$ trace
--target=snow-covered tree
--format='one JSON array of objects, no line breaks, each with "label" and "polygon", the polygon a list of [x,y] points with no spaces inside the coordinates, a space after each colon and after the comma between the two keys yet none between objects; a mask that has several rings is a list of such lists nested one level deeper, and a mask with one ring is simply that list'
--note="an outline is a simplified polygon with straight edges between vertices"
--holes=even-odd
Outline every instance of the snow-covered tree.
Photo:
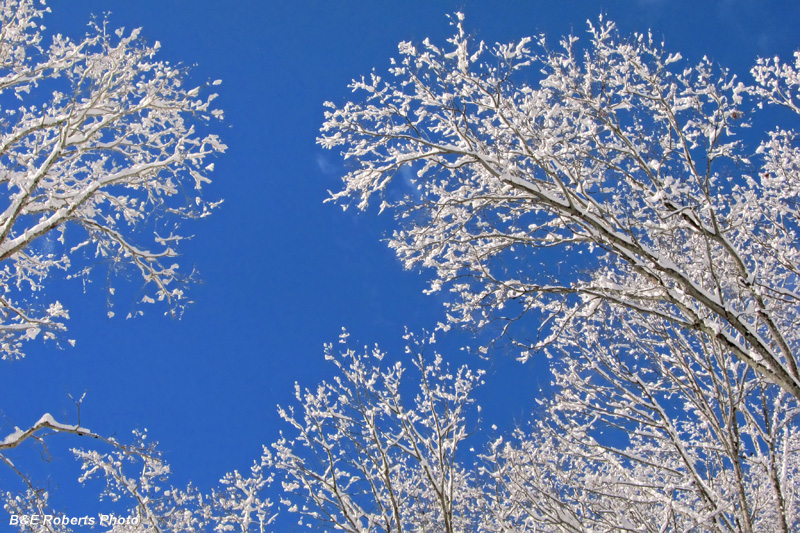
[{"label": "snow-covered tree", "polygon": [[205,494],[191,484],[184,489],[170,485],[171,469],[158,449],[156,442],[149,439],[146,431],[135,431],[130,444],[123,444],[113,439],[102,439],[104,445],[86,449],[72,449],[73,453],[81,464],[82,474],[78,480],[81,484],[92,485],[83,491],[106,504],[106,513],[88,516],[85,522],[77,524],[61,520],[62,517],[77,518],[74,514],[60,513],[49,506],[50,493],[31,485],[22,493],[5,492],[5,510],[13,517],[9,522],[20,531],[28,533],[68,533],[89,528],[110,533],[172,533],[215,532],[265,533],[275,518],[271,501],[263,495],[273,481],[272,456],[266,449],[260,462],[253,463],[248,476],[235,471],[225,475],[219,482],[219,487]]},{"label": "snow-covered tree", "polygon": [[[718,344],[694,345],[692,339],[676,334],[667,357],[653,351],[650,343],[622,338],[611,346],[601,342],[604,333],[584,328],[582,351],[554,364],[557,394],[541,403],[531,422],[488,443],[472,437],[479,411],[471,395],[483,379],[483,372],[462,367],[456,372],[449,371],[441,354],[426,355],[423,343],[409,335],[407,356],[412,368],[376,347],[357,350],[348,347],[345,333],[342,348],[326,347],[326,358],[338,367],[333,379],[308,390],[295,385],[296,407],[279,409],[289,428],[258,463],[271,472],[269,481],[283,487],[282,508],[288,515],[300,514],[300,524],[316,529],[354,531],[546,531],[551,532],[618,531],[795,531],[800,525],[800,436],[796,422],[799,410],[795,399],[739,361],[728,360]],[[259,493],[242,490],[227,500],[238,509],[251,509]]]},{"label": "snow-covered tree", "polygon": [[486,457],[488,465],[498,465],[489,472],[499,486],[497,502],[487,507],[508,522],[524,529],[531,524],[549,524],[552,531],[607,531],[612,530],[669,531],[792,531],[800,527],[800,498],[797,492],[800,481],[800,436],[797,419],[800,412],[796,399],[724,352],[718,343],[673,330],[663,332],[671,350],[661,351],[648,340],[620,335],[613,343],[601,342],[606,333],[587,325],[580,330],[584,340],[564,360],[554,363],[557,392],[529,428],[519,428],[511,439],[495,441]]},{"label": "snow-covered tree", "polygon": [[38,337],[51,338],[64,329],[68,311],[46,291],[54,274],[67,278],[87,277],[95,263],[105,264],[111,275],[128,268],[138,272],[145,285],[142,303],[165,302],[171,312],[179,312],[186,301],[184,282],[192,277],[176,264],[176,247],[186,235],[179,228],[180,220],[207,216],[215,204],[200,197],[201,188],[213,166],[208,157],[226,148],[214,134],[204,133],[205,123],[221,114],[210,106],[215,95],[200,96],[201,88],[185,86],[181,69],[154,58],[160,45],[149,45],[138,37],[139,31],[110,30],[105,23],[93,23],[84,37],[75,41],[60,34],[46,36],[41,22],[47,9],[43,2],[31,0],[3,0],[0,4],[0,104],[4,112],[0,125],[0,181],[8,193],[0,208],[0,353],[3,359],[23,356],[23,341]]},{"label": "snow-covered tree", "polygon": [[[457,32],[444,50],[426,40],[419,47],[403,42],[388,80],[376,74],[352,84],[364,101],[329,106],[319,142],[326,148],[341,147],[352,168],[333,200],[356,199],[359,208],[380,197],[382,208],[395,208],[404,224],[389,241],[407,267],[420,266],[433,270],[430,291],[448,288],[455,296],[449,304],[448,323],[472,322],[480,326],[497,317],[509,322],[505,332],[522,346],[522,358],[546,346],[560,347],[570,323],[592,314],[603,303],[624,314],[626,327],[647,331],[652,323],[713,338],[720,348],[793,396],[800,398],[798,303],[799,250],[797,203],[800,192],[800,154],[794,132],[774,129],[763,138],[743,130],[761,104],[780,104],[798,112],[800,54],[793,64],[776,60],[762,61],[754,68],[755,88],[704,59],[696,65],[682,65],[681,55],[668,53],[648,34],[622,39],[611,22],[590,25],[588,46],[571,36],[552,49],[542,37],[492,47],[470,41],[457,14]],[[541,325],[536,339],[525,339],[533,323]],[[515,329],[519,316],[534,317]]]},{"label": "snow-covered tree", "polygon": [[[330,107],[320,142],[327,147],[342,146],[353,166],[335,200],[357,198],[360,209],[376,196],[403,221],[390,243],[407,265],[432,268],[431,292],[447,288],[453,292],[443,330],[460,323],[484,327],[500,319],[503,333],[524,359],[541,350],[552,360],[553,390],[529,423],[488,443],[466,442],[479,420],[471,394],[484,375],[465,366],[455,371],[424,341],[408,335],[406,364],[375,348],[327,345],[325,353],[337,374],[311,390],[295,385],[296,406],[278,410],[288,427],[252,466],[250,474],[228,473],[209,497],[197,490],[168,488],[168,467],[142,434],[131,447],[108,441],[110,451],[75,451],[85,468],[82,480],[105,479],[103,497],[130,502],[128,515],[137,523],[115,525],[112,531],[267,531],[275,522],[268,487],[282,487],[281,505],[311,528],[351,531],[792,531],[800,528],[800,409],[797,202],[800,191],[800,152],[793,131],[774,129],[763,137],[743,129],[765,103],[800,112],[800,53],[791,65],[774,58],[757,63],[752,87],[706,61],[680,69],[681,55],[666,53],[648,34],[621,39],[610,22],[590,26],[588,46],[569,36],[554,50],[540,37],[491,48],[469,40],[456,14],[456,33],[444,50],[426,40],[419,48],[403,42],[389,82],[374,74],[354,84],[366,101]],[[9,446],[47,429],[88,434],[88,430],[43,418],[32,431],[16,430],[4,440]],[[47,493],[7,495],[6,509],[37,511],[47,505]]]},{"label": "snow-covered tree", "polygon": [[[132,269],[144,283],[140,304],[163,302],[170,313],[180,313],[186,302],[185,283],[193,277],[177,264],[177,246],[187,236],[180,226],[184,220],[207,216],[217,204],[203,199],[200,192],[214,166],[210,158],[226,149],[207,124],[223,116],[210,105],[216,95],[201,96],[206,88],[185,86],[182,69],[155,58],[160,44],[149,45],[139,37],[139,31],[110,30],[104,22],[91,23],[85,35],[77,40],[58,34],[46,34],[42,21],[48,9],[42,0],[0,0],[0,181],[7,193],[0,205],[0,360],[24,356],[24,342],[35,338],[54,339],[66,329],[67,309],[47,291],[53,279],[87,279],[97,263],[107,268],[109,298],[115,293],[114,276]],[[45,510],[48,497],[10,456],[22,442],[37,442],[46,449],[45,436],[54,432],[96,437],[127,458],[145,458],[111,439],[104,439],[81,426],[59,423],[48,414],[32,425],[0,436],[0,461],[22,478],[25,494],[6,493],[7,509]],[[81,456],[98,464],[106,454]],[[141,314],[138,304],[130,315]]]},{"label": "snow-covered tree", "polygon": [[271,486],[274,480],[274,467],[273,456],[265,446],[261,459],[250,467],[250,476],[246,477],[237,471],[227,473],[220,481],[222,488],[217,491],[213,491],[210,499],[211,503],[213,520],[216,532],[225,532],[232,531],[246,533],[251,531],[261,533],[271,530],[267,527],[274,521],[277,515],[270,512],[273,504],[269,498],[265,498],[263,493]]},{"label": "snow-covered tree", "polygon": [[696,346],[691,338],[675,334],[672,350],[662,357],[649,343],[623,337],[611,346],[601,342],[604,333],[583,328],[584,342],[571,356],[555,364],[556,395],[542,402],[530,423],[489,443],[464,440],[479,423],[472,393],[484,373],[461,368],[456,374],[448,370],[441,355],[426,358],[420,344],[409,343],[413,367],[407,375],[403,364],[377,348],[359,350],[326,348],[326,357],[338,366],[335,378],[309,390],[294,386],[299,410],[280,409],[294,436],[283,436],[264,457],[272,463],[275,478],[282,481],[284,510],[302,515],[301,525],[348,531],[541,531],[564,532],[605,531],[795,531],[800,525],[800,434],[796,422],[799,411],[795,398],[722,351],[717,343]]},{"label": "snow-covered tree", "polygon": [[332,345],[326,345],[325,357],[338,368],[335,377],[310,390],[294,386],[299,409],[283,408],[278,412],[293,429],[274,444],[274,469],[284,477],[282,503],[309,525],[350,532],[375,531],[438,531],[449,532],[473,530],[477,518],[474,507],[465,504],[475,481],[462,465],[460,445],[469,435],[468,417],[472,403],[471,392],[481,381],[482,372],[462,367],[455,371],[450,370],[439,353],[428,353],[428,340],[407,336],[407,356],[413,366],[408,377],[403,362],[389,358],[378,346],[357,350],[346,346],[348,334],[344,332],[339,341],[345,345],[341,352]]},{"label": "snow-covered tree", "polygon": [[333,201],[355,199],[360,210],[379,197],[382,209],[395,209],[402,224],[389,241],[406,266],[432,269],[431,293],[447,287],[452,293],[443,330],[460,323],[483,327],[500,320],[502,337],[511,340],[523,360],[540,350],[552,357],[555,393],[531,426],[490,447],[481,483],[484,530],[604,531],[625,530],[791,531],[800,526],[797,506],[800,315],[798,217],[800,154],[795,132],[777,128],[762,135],[746,129],[766,103],[800,112],[800,52],[791,63],[762,59],[753,70],[754,87],[705,60],[694,66],[680,66],[682,56],[665,52],[650,34],[620,38],[613,23],[589,24],[589,45],[570,35],[553,50],[543,36],[492,47],[470,41],[457,14],[455,35],[443,50],[426,39],[419,47],[403,42],[388,81],[375,74],[352,85],[363,101],[329,106],[319,143],[328,148],[341,146],[351,168]]},{"label": "snow-covered tree", "polygon": [[[727,361],[718,346],[692,347],[681,360],[653,353],[650,345],[623,338],[612,346],[601,345],[603,334],[585,327],[582,357],[575,355],[554,365],[557,393],[534,414],[533,422],[488,443],[478,439],[479,409],[472,395],[485,373],[464,367],[452,372],[443,355],[431,351],[430,338],[407,335],[407,352],[401,359],[376,347],[350,348],[346,332],[339,347],[326,345],[325,358],[337,368],[332,378],[308,390],[295,385],[295,405],[278,410],[287,424],[279,439],[265,450],[246,476],[236,471],[224,475],[218,488],[206,493],[195,487],[177,488],[169,484],[170,470],[152,441],[139,431],[129,446],[108,439],[89,450],[73,450],[83,465],[82,483],[101,479],[100,499],[115,505],[114,523],[99,524],[104,531],[123,532],[236,531],[241,533],[275,531],[277,514],[271,499],[278,488],[284,527],[292,515],[300,515],[300,524],[317,530],[370,531],[525,531],[570,532],[599,531],[795,531],[800,525],[800,435],[795,421],[799,409],[793,397],[738,361]],[[48,492],[31,489],[23,494],[6,494],[6,510],[18,516],[41,516],[48,512]],[[19,528],[23,531],[70,532],[69,526]],[[672,342],[689,344],[692,339],[677,337]],[[716,364],[728,367],[727,373],[714,370]]]},{"label": "snow-covered tree", "polygon": [[[81,483],[93,485],[85,491],[99,489],[99,499],[114,506],[115,513],[103,524],[97,516],[94,526],[111,533],[224,532],[259,533],[275,530],[276,515],[270,496],[278,487],[283,510],[289,515],[300,514],[300,523],[310,527],[348,531],[470,531],[479,527],[483,498],[475,464],[465,469],[469,457],[462,444],[476,426],[477,409],[470,394],[482,381],[483,372],[462,367],[452,372],[440,354],[431,351],[433,336],[420,339],[408,333],[406,355],[411,365],[409,373],[400,358],[387,355],[378,346],[356,350],[347,345],[348,333],[342,332],[340,346],[326,345],[324,358],[337,368],[334,377],[311,390],[295,385],[296,406],[278,409],[287,426],[279,439],[263,451],[246,476],[236,470],[223,476],[218,487],[205,494],[196,487],[179,488],[169,485],[170,468],[146,432],[135,432],[133,443],[126,446],[113,439],[101,439],[103,446],[72,450],[82,465]],[[25,493],[5,493],[5,510],[17,517],[56,515],[48,506],[49,493],[30,485]],[[75,530],[68,523],[40,523],[16,523],[20,531],[62,533]],[[94,436],[82,428],[67,428],[73,432]],[[39,424],[53,424],[48,417]]]}]

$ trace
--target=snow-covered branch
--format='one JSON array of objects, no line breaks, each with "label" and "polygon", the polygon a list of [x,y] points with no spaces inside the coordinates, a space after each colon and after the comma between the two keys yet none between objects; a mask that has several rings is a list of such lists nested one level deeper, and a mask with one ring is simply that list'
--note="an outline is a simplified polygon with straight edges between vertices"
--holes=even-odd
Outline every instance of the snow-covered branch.
[{"label": "snow-covered branch", "polygon": [[82,40],[74,41],[61,35],[45,37],[38,22],[47,9],[30,0],[5,0],[0,6],[2,17],[0,100],[6,115],[0,127],[0,182],[8,188],[8,198],[0,207],[0,281],[5,289],[0,307],[0,346],[3,358],[23,356],[22,341],[40,336],[51,338],[64,328],[68,313],[57,300],[36,304],[36,295],[47,288],[47,279],[60,271],[65,278],[86,277],[99,258],[113,272],[134,264],[148,290],[143,301],[166,301],[173,312],[179,312],[186,301],[181,284],[190,277],[180,273],[175,251],[156,233],[140,231],[142,221],[158,221],[155,231],[169,235],[173,243],[187,236],[179,228],[182,219],[204,217],[218,204],[201,198],[201,190],[214,166],[208,159],[226,148],[215,135],[203,132],[207,123],[222,116],[210,106],[215,96],[200,97],[200,88],[186,87],[181,70],[155,58],[158,48],[147,44],[134,32],[110,31],[104,23],[93,25]]},{"label": "snow-covered branch", "polygon": [[[423,340],[408,335],[408,353],[413,364],[413,377],[405,377],[406,367],[399,361],[390,364],[388,356],[377,347],[360,350],[344,347],[339,353],[333,345],[326,346],[326,358],[337,367],[337,376],[313,389],[303,390],[296,385],[296,398],[301,407],[300,413],[285,407],[279,412],[297,436],[281,438],[275,445],[275,468],[285,476],[283,503],[312,522],[345,531],[399,531],[403,530],[456,531],[472,529],[469,507],[460,505],[470,478],[457,459],[457,449],[470,432],[466,422],[472,389],[480,383],[482,372],[474,372],[464,367],[455,372],[448,369],[439,354],[426,354]],[[346,332],[340,342],[348,342]],[[412,402],[407,398],[416,391]]]},{"label": "snow-covered branch", "polygon": [[89,430],[78,425],[70,425],[58,422],[47,412],[34,424],[30,427],[24,430],[17,428],[3,439],[0,443],[0,451],[8,450],[16,447],[29,438],[39,439],[40,438],[37,434],[45,430],[49,430],[60,433],[69,433],[81,436],[87,436],[100,439],[99,435],[95,434]]},{"label": "snow-covered branch", "polygon": [[[679,68],[680,54],[669,54],[649,35],[621,38],[612,22],[589,25],[589,43],[582,46],[576,37],[567,37],[553,50],[542,37],[491,48],[468,40],[459,20],[447,51],[426,41],[420,48],[403,42],[388,81],[377,75],[352,83],[364,100],[329,106],[319,143],[327,148],[340,147],[355,169],[344,176],[344,189],[331,195],[336,202],[355,199],[362,210],[378,195],[384,207],[394,207],[403,223],[389,243],[406,265],[432,269],[431,291],[450,288],[449,321],[485,325],[495,318],[530,314],[549,326],[538,340],[528,341],[522,356],[560,340],[568,323],[601,300],[714,338],[724,349],[791,394],[800,398],[797,280],[800,249],[796,236],[800,157],[793,132],[774,132],[759,146],[748,146],[740,130],[761,101],[790,105],[796,99],[797,77],[792,67],[775,60],[762,62],[754,71],[759,87],[748,88],[735,76],[704,62]],[[396,179],[409,166],[415,175],[407,185]]]}]

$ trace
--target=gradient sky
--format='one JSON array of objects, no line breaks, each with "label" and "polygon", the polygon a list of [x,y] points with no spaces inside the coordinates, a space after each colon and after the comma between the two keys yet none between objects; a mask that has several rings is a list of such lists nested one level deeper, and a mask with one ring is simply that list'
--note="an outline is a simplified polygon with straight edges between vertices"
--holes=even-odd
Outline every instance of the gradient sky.
[{"label": "gradient sky", "polygon": [[[69,396],[86,392],[81,423],[95,432],[127,440],[133,428],[148,428],[151,437],[159,441],[179,487],[190,480],[206,491],[228,470],[248,468],[263,444],[277,440],[279,426],[275,406],[291,402],[294,381],[310,387],[329,374],[322,357],[322,343],[335,340],[344,325],[358,341],[399,350],[403,326],[432,328],[443,316],[440,297],[423,296],[425,275],[405,271],[381,239],[393,224],[389,215],[355,213],[324,202],[328,189],[336,189],[344,167],[336,152],[324,152],[315,143],[326,99],[340,103],[350,96],[348,81],[374,69],[383,74],[400,40],[443,42],[452,32],[445,15],[459,9],[466,14],[466,28],[485,42],[508,41],[543,32],[553,40],[570,31],[583,36],[587,19],[595,20],[602,11],[626,33],[651,29],[670,51],[680,51],[689,64],[705,55],[745,77],[757,55],[788,57],[799,44],[800,6],[796,1],[546,1],[500,0],[326,1],[73,0],[51,2],[53,13],[44,21],[50,30],[78,37],[92,14],[108,13],[110,27],[142,28],[145,39],[162,42],[161,58],[191,66],[190,79],[198,84],[220,78],[218,105],[227,115],[217,130],[230,150],[218,159],[208,197],[225,199],[217,213],[191,227],[196,237],[181,249],[183,265],[195,265],[204,281],[190,290],[195,302],[180,321],[164,317],[157,307],[136,321],[123,318],[138,288],[135,277],[116,299],[117,318],[107,319],[103,272],[94,285],[58,284],[56,295],[71,311],[69,338],[77,339],[75,348],[29,343],[27,359],[4,364],[0,377],[0,436],[36,421],[45,412],[72,423],[77,416]],[[497,353],[486,386],[480,393],[485,424],[509,428],[531,405],[543,375],[535,365],[522,366]],[[73,515],[102,511],[103,505],[87,501],[90,491],[70,496],[73,480],[58,477],[77,465],[62,447],[83,445],[76,437],[56,436],[52,440],[53,460],[42,469],[52,474],[59,498]],[[450,347],[469,342],[469,336],[453,334],[445,341]],[[0,487],[5,488],[13,475],[0,470]],[[455,363],[467,356],[454,354]]]}]

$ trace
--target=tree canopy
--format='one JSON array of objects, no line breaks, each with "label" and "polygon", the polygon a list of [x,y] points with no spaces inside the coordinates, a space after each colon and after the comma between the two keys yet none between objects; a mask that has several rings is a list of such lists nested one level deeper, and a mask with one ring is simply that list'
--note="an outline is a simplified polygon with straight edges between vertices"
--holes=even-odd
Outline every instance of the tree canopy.
[{"label": "tree canopy", "polygon": [[[763,61],[753,69],[757,85],[752,88],[705,60],[695,66],[679,66],[680,54],[667,54],[649,34],[622,39],[609,21],[590,26],[591,43],[580,48],[576,37],[567,37],[553,50],[542,36],[492,48],[469,41],[459,20],[447,51],[427,41],[419,48],[405,42],[389,82],[375,74],[352,84],[365,100],[330,107],[319,143],[327,147],[341,146],[355,168],[344,177],[345,188],[331,197],[337,200],[356,199],[360,209],[394,182],[401,168],[414,165],[413,192],[397,200],[382,195],[381,208],[395,207],[407,223],[392,236],[391,245],[408,268],[419,265],[433,270],[432,292],[447,287],[455,294],[449,317],[452,322],[476,322],[479,326],[509,307],[508,319],[534,311],[543,326],[530,351],[557,342],[570,321],[590,317],[601,304],[625,315],[625,322],[645,334],[654,322],[707,335],[748,366],[796,397],[800,397],[797,351],[797,150],[792,132],[774,129],[756,146],[748,146],[738,134],[756,105],[781,104],[797,111],[797,65]],[[533,250],[554,249],[565,258],[586,251],[594,264],[572,261],[561,274],[542,267]]]},{"label": "tree canopy", "polygon": [[649,33],[621,37],[611,21],[590,24],[587,44],[570,35],[553,48],[543,36],[492,46],[470,40],[457,13],[452,21],[456,32],[447,45],[402,43],[387,79],[375,73],[352,84],[360,100],[329,106],[319,143],[328,148],[340,148],[352,167],[331,199],[365,209],[372,200],[397,213],[399,224],[389,243],[408,268],[420,267],[430,275],[430,291],[450,290],[447,319],[439,327],[465,323],[480,328],[499,321],[523,361],[541,350],[553,357],[557,392],[532,434],[521,429],[518,445],[498,445],[490,455],[504,497],[497,501],[523,529],[546,522],[557,530],[694,528],[789,531],[795,527],[797,401],[800,397],[798,303],[800,156],[794,131],[775,127],[759,136],[745,130],[764,106],[779,105],[798,113],[800,52],[793,63],[762,59],[753,69],[754,86],[706,60],[685,66],[680,54],[667,52]]},{"label": "tree canopy", "polygon": [[[203,133],[205,123],[222,114],[210,105],[216,95],[200,96],[200,87],[185,87],[182,70],[154,58],[160,45],[147,45],[139,36],[139,31],[110,30],[104,23],[94,23],[84,39],[72,40],[59,34],[45,40],[40,21],[47,9],[30,0],[8,0],[0,8],[0,102],[5,114],[0,126],[0,180],[9,190],[0,215],[0,351],[3,359],[23,356],[23,341],[41,336],[49,340],[65,329],[69,310],[51,297],[38,298],[57,275],[69,278],[88,277],[96,262],[107,266],[110,277],[131,268],[138,273],[146,288],[140,303],[166,302],[171,312],[179,312],[186,302],[185,283],[193,274],[183,273],[176,260],[178,243],[188,236],[180,228],[180,220],[207,216],[217,203],[202,199],[201,189],[214,165],[207,159],[226,148],[214,133]],[[109,280],[109,293],[114,294],[114,284]]]},{"label": "tree canopy", "polygon": [[[447,306],[438,331],[466,325],[481,343],[489,336],[522,361],[548,356],[553,386],[526,423],[479,443],[474,429],[487,424],[473,394],[487,380],[482,357],[457,367],[436,344],[438,333],[405,334],[405,354],[389,354],[378,346],[354,347],[346,331],[323,351],[334,375],[311,388],[295,383],[293,404],[278,407],[284,429],[245,473],[229,472],[212,491],[170,486],[168,463],[144,431],[128,445],[46,417],[27,430],[17,429],[0,442],[0,454],[47,429],[98,438],[98,446],[72,450],[82,466],[81,482],[101,480],[101,497],[124,510],[109,531],[268,531],[279,512],[297,516],[301,526],[348,531],[599,531],[792,531],[800,528],[800,395],[798,305],[800,150],[794,129],[768,125],[776,108],[793,120],[800,111],[800,52],[792,62],[763,58],[752,68],[752,84],[705,59],[692,65],[647,34],[624,36],[607,19],[589,24],[589,40],[569,35],[553,46],[543,35],[491,46],[468,37],[460,12],[451,17],[455,34],[444,44],[402,42],[386,77],[376,73],[353,82],[354,101],[328,104],[318,144],[340,151],[349,164],[342,189],[331,193],[330,201],[366,210],[371,202],[397,214],[397,226],[388,243],[408,269],[421,269]],[[176,209],[181,180],[198,190],[211,169],[204,158],[224,148],[213,135],[203,137],[182,122],[184,116],[211,117],[210,100],[182,87],[172,66],[150,61],[155,50],[130,35],[108,36],[101,25],[82,45],[58,38],[45,49],[34,24],[21,22],[35,53],[12,54],[30,77],[41,62],[59,57],[75,95],[53,94],[52,103],[21,108],[19,149],[7,155],[11,205],[25,211],[6,242],[30,240],[7,259],[29,287],[38,287],[52,268],[72,268],[72,253],[90,248],[138,267],[157,298],[179,303],[184,293],[174,288],[176,267],[164,265],[179,234],[154,235],[161,252],[143,251],[124,238],[121,229],[152,213],[201,217],[213,206],[196,199]],[[9,310],[8,355],[19,354],[19,339],[60,328],[57,314],[34,320]],[[27,491],[4,495],[11,516],[44,516],[50,494],[27,480]],[[70,253],[34,256],[36,239],[72,222],[84,231],[74,245],[62,230],[60,243]],[[67,531],[70,523],[34,524],[16,521],[21,531]],[[42,82],[62,83],[55,64],[42,69]],[[51,197],[35,187],[57,183]]]}]

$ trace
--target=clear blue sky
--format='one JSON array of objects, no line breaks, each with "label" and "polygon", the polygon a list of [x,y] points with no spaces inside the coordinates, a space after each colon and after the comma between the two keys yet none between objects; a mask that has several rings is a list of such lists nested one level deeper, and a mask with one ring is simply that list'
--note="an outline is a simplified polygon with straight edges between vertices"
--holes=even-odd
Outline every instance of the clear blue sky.
[{"label": "clear blue sky", "polygon": [[[46,25],[52,30],[78,37],[92,14],[108,13],[111,27],[142,27],[145,38],[162,42],[161,58],[193,66],[189,77],[198,84],[220,77],[218,104],[227,114],[218,131],[230,150],[219,158],[208,195],[226,200],[217,213],[194,226],[195,239],[182,248],[183,262],[200,270],[203,283],[192,288],[194,303],[179,322],[165,317],[155,309],[140,319],[125,321],[126,295],[136,294],[136,281],[116,299],[117,318],[107,319],[103,278],[83,292],[81,285],[59,284],[57,296],[72,310],[69,337],[77,339],[76,347],[59,350],[52,345],[30,344],[27,359],[2,365],[0,435],[35,421],[44,411],[73,422],[76,414],[67,394],[88,391],[81,416],[84,427],[125,440],[134,428],[143,427],[160,443],[179,486],[191,480],[206,491],[226,470],[246,469],[265,443],[275,441],[279,427],[275,405],[290,403],[294,381],[311,387],[329,373],[322,360],[322,343],[335,340],[343,325],[360,341],[397,349],[403,328],[433,327],[444,315],[438,298],[421,295],[425,276],[405,271],[380,239],[392,225],[388,215],[359,214],[323,202],[329,189],[338,188],[342,165],[336,153],[322,151],[315,143],[325,100],[343,102],[350,94],[346,83],[374,68],[383,73],[400,40],[431,39],[441,43],[452,31],[444,14],[462,9],[469,29],[486,42],[508,41],[545,31],[554,40],[571,30],[583,36],[586,21],[603,12],[627,33],[650,29],[690,63],[705,55],[745,76],[756,55],[788,56],[799,45],[800,5],[794,1],[541,1],[525,0],[443,1],[263,1],[213,2],[206,0],[54,0]],[[538,386],[534,365],[523,369],[499,355],[483,395],[485,421],[507,427],[522,416]],[[56,446],[50,471],[73,468],[73,460]],[[80,497],[72,514],[101,509]],[[53,439],[72,447],[83,443],[70,436]],[[469,343],[468,337],[451,336],[449,344]],[[63,499],[72,481],[59,479]],[[0,470],[0,487],[11,474]]]}]

